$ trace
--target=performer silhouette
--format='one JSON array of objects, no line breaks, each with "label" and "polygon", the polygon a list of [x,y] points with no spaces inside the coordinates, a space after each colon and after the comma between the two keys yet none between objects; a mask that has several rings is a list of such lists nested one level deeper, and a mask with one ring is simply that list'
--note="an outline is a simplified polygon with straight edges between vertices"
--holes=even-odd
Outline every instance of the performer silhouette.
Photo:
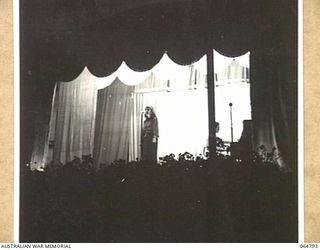
[{"label": "performer silhouette", "polygon": [[143,124],[142,137],[142,160],[148,162],[152,163],[156,163],[157,161],[157,149],[159,133],[158,126],[158,121],[153,107],[149,106],[146,106],[144,114],[145,119]]}]

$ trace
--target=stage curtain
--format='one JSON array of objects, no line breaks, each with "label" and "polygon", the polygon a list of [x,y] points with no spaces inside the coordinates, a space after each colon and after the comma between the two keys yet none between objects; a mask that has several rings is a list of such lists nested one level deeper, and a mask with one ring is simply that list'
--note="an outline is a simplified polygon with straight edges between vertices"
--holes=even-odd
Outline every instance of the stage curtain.
[{"label": "stage curtain", "polygon": [[133,98],[132,99],[133,90],[133,86],[124,85],[117,77],[112,84],[106,88],[98,91],[96,116],[94,140],[94,164],[98,169],[103,163],[106,167],[115,160],[128,160],[129,152],[129,140],[130,118],[130,106],[132,106]]},{"label": "stage curtain", "polygon": [[[42,115],[37,115],[36,120],[36,129],[34,137],[34,144],[32,150],[31,158],[30,163],[30,168],[33,172],[33,170],[43,171],[46,165],[46,163],[49,153],[53,153],[52,152],[49,147],[49,138],[48,134],[50,134],[50,129],[52,124],[55,119],[56,101],[56,97],[57,83],[54,88],[53,93],[51,104],[51,114],[49,108],[45,105],[37,107],[43,112],[39,113]],[[52,161],[52,156],[51,159]]]},{"label": "stage curtain", "polygon": [[296,72],[294,60],[290,63],[281,59],[286,57],[256,54],[255,52],[251,57],[251,80],[252,84],[251,93],[252,107],[253,129],[253,141],[255,150],[259,152],[259,147],[262,145],[266,147],[267,151],[271,152],[272,148],[276,148],[279,154],[278,162],[283,169],[290,172],[296,168],[297,152],[297,116],[292,114],[297,114],[297,97]]},{"label": "stage curtain", "polygon": [[34,136],[34,145],[33,145],[31,157],[29,165],[30,165],[30,169],[33,171],[34,170],[42,171],[45,166],[45,161],[46,153],[48,146],[48,136],[47,138],[48,132],[48,123],[47,121],[48,117],[44,115],[38,118],[36,123],[37,129]]},{"label": "stage curtain", "polygon": [[[54,107],[55,113],[51,116],[49,138],[49,143],[52,144],[53,150],[53,163],[65,163],[72,160],[76,157],[80,158],[84,155],[90,155],[93,151],[93,138],[95,117],[97,89],[96,85],[90,81],[86,81],[80,77],[71,82],[59,83],[58,84]],[[46,162],[50,162],[51,155],[48,151]]]}]

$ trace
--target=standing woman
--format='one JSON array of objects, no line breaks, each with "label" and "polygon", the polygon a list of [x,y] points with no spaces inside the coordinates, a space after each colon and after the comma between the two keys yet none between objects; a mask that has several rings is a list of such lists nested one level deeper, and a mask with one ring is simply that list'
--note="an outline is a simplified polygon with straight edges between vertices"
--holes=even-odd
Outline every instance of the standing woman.
[{"label": "standing woman", "polygon": [[158,127],[158,121],[153,107],[149,106],[146,106],[144,115],[145,117],[142,134],[142,160],[148,162],[156,163],[157,161],[157,147],[159,134]]}]

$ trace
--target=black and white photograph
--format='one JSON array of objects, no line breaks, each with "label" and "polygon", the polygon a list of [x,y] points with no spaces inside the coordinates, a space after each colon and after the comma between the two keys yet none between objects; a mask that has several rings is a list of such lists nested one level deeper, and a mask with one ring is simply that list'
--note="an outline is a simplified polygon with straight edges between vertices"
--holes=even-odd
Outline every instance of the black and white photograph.
[{"label": "black and white photograph", "polygon": [[19,242],[84,243],[299,243],[298,199],[298,0],[40,0],[19,0],[20,118]]}]

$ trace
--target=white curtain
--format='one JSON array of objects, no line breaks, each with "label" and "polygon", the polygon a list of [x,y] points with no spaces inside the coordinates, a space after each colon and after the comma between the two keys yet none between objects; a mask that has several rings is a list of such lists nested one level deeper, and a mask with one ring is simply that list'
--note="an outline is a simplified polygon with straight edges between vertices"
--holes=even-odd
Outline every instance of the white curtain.
[{"label": "white curtain", "polygon": [[97,85],[83,77],[70,82],[64,82],[58,83],[53,106],[53,111],[51,115],[49,135],[49,143],[52,149],[49,148],[46,154],[46,164],[52,161],[56,163],[60,162],[64,164],[69,161],[73,160],[75,156],[80,158],[84,155],[92,155],[93,151],[93,136],[95,124]]},{"label": "white curtain", "polygon": [[47,123],[43,122],[40,126],[39,124],[37,131],[35,132],[33,149],[30,161],[30,168],[32,171],[35,170],[42,171],[45,166],[45,158],[48,142],[47,140],[48,126],[44,126],[42,125]]},{"label": "white curtain", "polygon": [[94,144],[94,164],[98,169],[103,164],[108,165],[114,161],[121,159],[127,161],[129,154],[129,141],[130,119],[130,109],[133,99],[131,98],[133,87],[125,85],[117,78],[109,87],[99,90],[97,102],[97,110],[95,131]]}]

